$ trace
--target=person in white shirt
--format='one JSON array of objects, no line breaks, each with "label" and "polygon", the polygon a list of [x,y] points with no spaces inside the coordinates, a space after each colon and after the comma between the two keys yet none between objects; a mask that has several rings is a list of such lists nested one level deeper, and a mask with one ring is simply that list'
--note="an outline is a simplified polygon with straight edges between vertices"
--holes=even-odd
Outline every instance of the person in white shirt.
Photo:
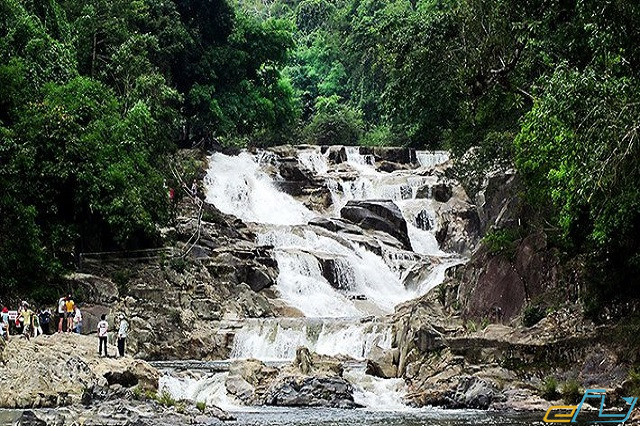
[{"label": "person in white shirt", "polygon": [[74,305],[73,327],[73,331],[78,334],[81,334],[82,330],[82,315],[78,305]]},{"label": "person in white shirt", "polygon": [[58,310],[59,320],[58,329],[58,333],[62,333],[63,331],[63,322],[65,318],[66,308],[66,296],[65,298],[64,296],[59,299],[58,304]]},{"label": "person in white shirt", "polygon": [[106,320],[106,314],[101,314],[101,321],[99,321],[97,327],[97,331],[99,339],[99,356],[102,356],[102,349],[104,346],[104,357],[108,357],[107,345],[108,343],[108,323]]},{"label": "person in white shirt", "polygon": [[120,313],[119,319],[120,319],[118,332],[117,339],[118,353],[120,357],[125,357],[125,345],[127,336],[129,329],[129,325],[124,315]]}]

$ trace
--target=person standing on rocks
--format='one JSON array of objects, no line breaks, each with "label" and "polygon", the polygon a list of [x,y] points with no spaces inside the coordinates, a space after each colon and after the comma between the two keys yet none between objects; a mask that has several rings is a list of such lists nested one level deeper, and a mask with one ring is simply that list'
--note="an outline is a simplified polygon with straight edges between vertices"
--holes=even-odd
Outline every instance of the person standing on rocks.
[{"label": "person standing on rocks", "polygon": [[63,331],[63,323],[66,316],[66,297],[64,296],[59,299],[58,304],[58,312],[59,318],[58,329],[58,333],[62,333]]},{"label": "person standing on rocks", "polygon": [[32,314],[33,338],[43,334],[42,327],[41,329],[40,316],[41,312],[39,308],[36,313]]},{"label": "person standing on rocks", "polygon": [[28,303],[23,301],[22,303],[20,315],[22,319],[23,329],[23,334],[28,340],[31,336],[32,330],[33,311],[29,307]]},{"label": "person standing on rocks", "polygon": [[118,330],[117,339],[118,353],[120,357],[125,357],[125,348],[126,340],[128,333],[129,329],[129,325],[125,318],[124,314],[119,314],[119,326]]},{"label": "person standing on rocks", "polygon": [[2,327],[5,333],[5,339],[8,341],[10,337],[9,314],[8,307],[4,306],[2,310],[1,317]]},{"label": "person standing on rocks", "polygon": [[66,299],[65,304],[65,315],[67,319],[67,333],[71,333],[73,329],[74,312],[75,304],[70,294],[69,294]]},{"label": "person standing on rocks", "polygon": [[50,310],[50,309],[47,308],[39,314],[39,319],[40,325],[43,331],[42,335],[43,334],[47,334],[47,335],[51,334],[51,330],[50,328],[52,317]]},{"label": "person standing on rocks", "polygon": [[106,319],[106,314],[101,314],[101,321],[99,321],[97,326],[97,330],[99,341],[99,356],[102,356],[102,349],[104,345],[104,357],[108,357],[108,349],[107,351],[108,345],[108,323]]},{"label": "person standing on rocks", "polygon": [[80,334],[81,334],[82,330],[82,315],[80,309],[78,305],[74,305],[74,316],[73,321],[74,327],[73,329],[75,333]]}]

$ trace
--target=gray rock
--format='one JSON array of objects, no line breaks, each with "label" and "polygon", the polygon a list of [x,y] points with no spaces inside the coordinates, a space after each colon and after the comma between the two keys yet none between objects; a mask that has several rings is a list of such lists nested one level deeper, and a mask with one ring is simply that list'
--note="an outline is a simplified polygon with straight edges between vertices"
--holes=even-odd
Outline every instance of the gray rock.
[{"label": "gray rock", "polygon": [[432,196],[435,201],[446,203],[453,196],[453,192],[452,188],[450,184],[444,182],[440,182],[432,187]]},{"label": "gray rock", "polygon": [[498,393],[494,387],[484,380],[472,376],[462,378],[459,382],[457,387],[454,392],[450,392],[447,396],[451,401],[447,405],[451,408],[461,408],[484,409],[488,409],[494,399]]},{"label": "gray rock", "polygon": [[375,200],[359,201],[351,200],[347,204],[341,211],[341,217],[350,221],[366,229],[378,230],[386,233],[392,236],[401,242],[406,249],[411,250],[411,244],[408,235],[407,226],[406,222],[399,209],[392,201],[384,200]]},{"label": "gray rock", "polygon": [[353,388],[351,384],[343,378],[339,377],[300,377],[291,376],[278,379],[276,383],[270,388],[266,396],[265,401],[267,405],[279,406],[312,407],[355,408],[359,406],[353,401]]},{"label": "gray rock", "polygon": [[48,426],[47,422],[38,417],[33,411],[29,410],[24,410],[16,421],[14,426]]}]

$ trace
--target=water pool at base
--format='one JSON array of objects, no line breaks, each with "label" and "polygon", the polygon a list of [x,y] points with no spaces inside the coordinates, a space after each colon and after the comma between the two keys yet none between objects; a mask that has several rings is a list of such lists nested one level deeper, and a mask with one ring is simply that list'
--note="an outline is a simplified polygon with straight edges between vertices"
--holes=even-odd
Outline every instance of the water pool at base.
[{"label": "water pool at base", "polygon": [[[412,410],[404,412],[330,409],[316,408],[282,408],[259,407],[233,413],[237,420],[223,423],[229,426],[467,426],[478,425],[517,426],[543,424],[541,420],[545,413],[529,413],[525,414],[492,412],[469,410],[450,410],[432,409]],[[0,410],[0,426],[13,426],[20,412],[13,410]]]},{"label": "water pool at base", "polygon": [[511,414],[470,410],[450,410],[432,409],[414,410],[403,412],[392,412],[361,410],[317,409],[319,408],[283,409],[261,408],[254,411],[233,413],[237,418],[236,422],[227,423],[242,426],[460,426],[483,425],[516,426],[524,425],[541,424],[544,413]]}]

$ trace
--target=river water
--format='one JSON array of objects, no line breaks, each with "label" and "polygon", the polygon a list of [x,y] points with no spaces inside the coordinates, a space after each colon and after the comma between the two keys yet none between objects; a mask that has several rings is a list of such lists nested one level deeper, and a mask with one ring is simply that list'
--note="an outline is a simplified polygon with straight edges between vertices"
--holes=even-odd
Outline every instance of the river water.
[{"label": "river water", "polygon": [[[231,426],[461,426],[482,425],[515,426],[538,424],[542,424],[543,413],[522,415],[498,413],[470,410],[450,410],[430,409],[412,410],[401,412],[359,410],[321,409],[264,408],[260,407],[248,411],[234,412],[235,420],[224,424]],[[12,410],[0,410],[0,426],[13,426],[19,412]]]},{"label": "river water", "polygon": [[402,412],[394,412],[359,410],[316,409],[260,409],[253,412],[236,413],[237,421],[231,424],[246,426],[456,426],[479,425],[499,425],[504,426],[529,425],[538,423],[542,424],[543,414],[509,415],[471,410],[448,410],[430,409]]}]

